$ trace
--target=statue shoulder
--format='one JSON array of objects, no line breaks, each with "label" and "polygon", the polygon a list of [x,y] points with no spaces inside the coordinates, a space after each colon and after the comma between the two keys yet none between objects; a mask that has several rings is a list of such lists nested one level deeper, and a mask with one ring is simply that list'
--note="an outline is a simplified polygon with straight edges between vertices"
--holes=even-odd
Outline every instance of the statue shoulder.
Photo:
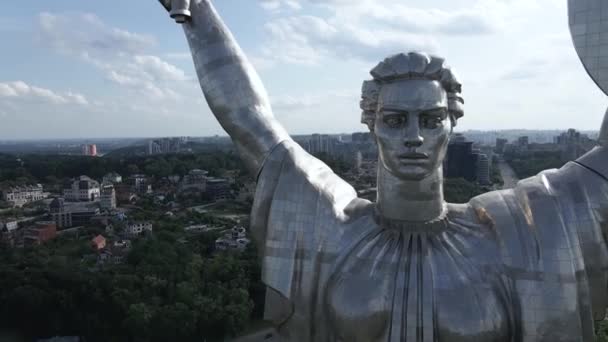
[{"label": "statue shoulder", "polygon": [[585,198],[580,193],[584,183],[590,182],[589,178],[593,178],[585,168],[571,161],[559,169],[545,170],[534,176],[519,181],[514,188],[493,191],[482,194],[471,199],[466,207],[469,215],[473,215],[476,219],[482,222],[526,222],[540,214],[544,215],[554,210],[556,214],[560,216],[559,205],[566,205],[574,201],[580,202],[579,198]]}]

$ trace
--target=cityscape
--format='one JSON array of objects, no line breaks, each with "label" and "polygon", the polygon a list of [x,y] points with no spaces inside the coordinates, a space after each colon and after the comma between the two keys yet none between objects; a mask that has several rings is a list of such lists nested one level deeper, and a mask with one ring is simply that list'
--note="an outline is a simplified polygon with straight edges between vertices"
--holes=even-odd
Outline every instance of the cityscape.
[{"label": "cityscape", "polygon": [[[118,145],[115,150],[98,148],[94,143],[81,144],[80,152],[66,144],[63,151],[39,152],[43,142],[30,142],[31,152],[20,144],[16,152],[8,151],[10,145],[4,143],[0,173],[0,213],[1,241],[4,251],[13,258],[19,256],[31,258],[42,252],[60,268],[73,267],[83,272],[95,274],[135,272],[149,262],[136,255],[167,241],[183,246],[204,248],[203,260],[233,260],[253,276],[248,279],[250,297],[240,304],[248,314],[221,330],[221,334],[244,335],[259,316],[263,303],[256,267],[248,263],[255,250],[248,228],[256,184],[236,156],[234,146],[224,138],[192,138],[181,137],[142,140],[127,146]],[[446,201],[462,204],[487,191],[514,187],[518,180],[533,176],[545,169],[557,168],[589,151],[596,143],[593,132],[586,134],[571,129],[563,132],[528,131],[522,136],[512,132],[471,132],[455,133],[451,138],[444,163]],[[308,152],[324,161],[356,189],[360,197],[375,201],[378,158],[376,145],[370,132],[337,135],[317,134],[296,137],[297,142]],[[28,261],[21,267],[36,267],[35,261]],[[496,140],[488,144],[490,137]]]}]

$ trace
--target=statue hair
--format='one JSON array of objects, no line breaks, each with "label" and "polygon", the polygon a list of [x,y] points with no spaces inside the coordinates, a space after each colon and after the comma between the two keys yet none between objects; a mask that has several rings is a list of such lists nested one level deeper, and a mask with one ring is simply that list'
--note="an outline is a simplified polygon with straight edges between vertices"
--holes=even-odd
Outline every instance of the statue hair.
[{"label": "statue hair", "polygon": [[411,52],[407,54],[402,53],[391,56],[382,61],[374,68],[370,72],[374,80],[368,80],[363,82],[362,91],[362,98],[360,104],[362,111],[361,122],[367,125],[373,133],[378,104],[378,98],[382,85],[401,80],[430,80],[439,82],[447,93],[448,99],[448,111],[453,127],[458,119],[464,115],[464,101],[461,95],[462,86],[455,75],[449,67],[444,64],[445,60],[442,58],[418,52]]}]

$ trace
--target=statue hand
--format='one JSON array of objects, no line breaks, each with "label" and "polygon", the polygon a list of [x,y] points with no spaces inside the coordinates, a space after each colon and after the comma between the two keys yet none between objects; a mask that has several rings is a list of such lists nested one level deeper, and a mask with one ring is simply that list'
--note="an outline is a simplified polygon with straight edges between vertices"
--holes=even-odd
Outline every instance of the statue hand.
[{"label": "statue hand", "polygon": [[178,23],[184,23],[191,19],[191,14],[190,7],[192,2],[197,0],[159,0],[162,6],[169,12],[171,17]]},{"label": "statue hand", "polygon": [[598,139],[599,144],[602,146],[608,146],[608,111],[607,111],[604,117],[601,127]]}]

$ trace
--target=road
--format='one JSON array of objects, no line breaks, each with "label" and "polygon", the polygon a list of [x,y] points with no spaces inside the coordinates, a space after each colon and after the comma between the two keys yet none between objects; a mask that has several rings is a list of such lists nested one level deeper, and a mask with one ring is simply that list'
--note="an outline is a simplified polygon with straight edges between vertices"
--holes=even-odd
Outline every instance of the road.
[{"label": "road", "polygon": [[503,179],[503,189],[509,189],[514,188],[519,180],[511,166],[502,159],[500,159],[498,165],[501,175]]},{"label": "road", "polygon": [[232,342],[279,342],[279,338],[274,329],[272,328],[268,328],[249,335],[245,336],[232,340]]}]

